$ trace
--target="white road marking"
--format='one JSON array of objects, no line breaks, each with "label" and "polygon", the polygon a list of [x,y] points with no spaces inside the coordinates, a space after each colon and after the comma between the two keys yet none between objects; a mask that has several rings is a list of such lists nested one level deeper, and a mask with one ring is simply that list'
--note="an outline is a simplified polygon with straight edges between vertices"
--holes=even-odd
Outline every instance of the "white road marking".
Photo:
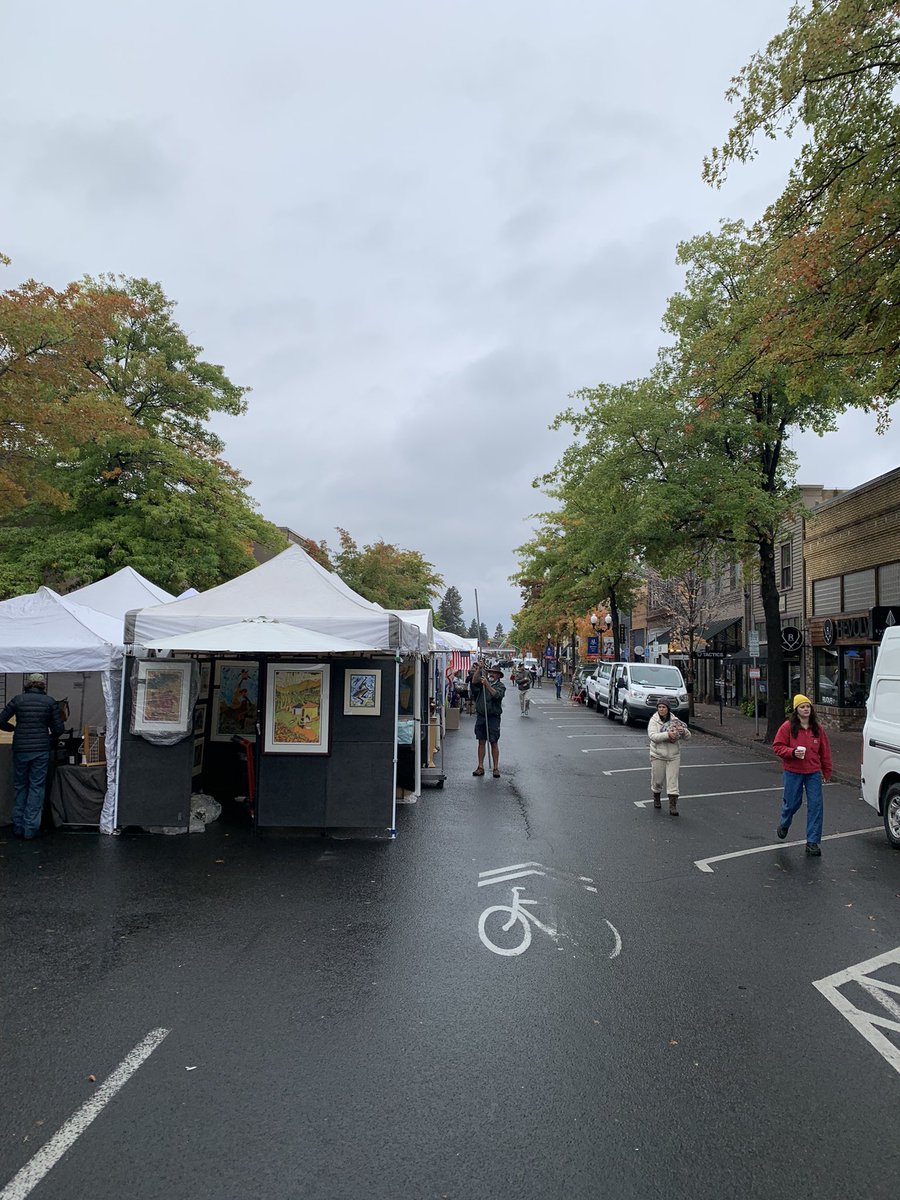
[{"label": "white road marking", "polygon": [[[744,789],[736,791],[721,792],[701,794],[681,794],[679,798],[683,800],[701,798],[713,798],[721,796],[746,795],[757,793],[774,791],[779,792],[783,791],[783,785],[778,785],[770,787],[751,789]],[[633,802],[638,807],[645,807],[653,801],[650,799]]]},{"label": "white road marking", "polygon": [[[806,844],[805,840],[789,842],[784,841],[773,844],[729,853],[700,860],[695,860],[694,865],[703,872],[713,873],[712,868],[709,864],[739,857],[775,850],[783,847],[802,846]],[[824,836],[821,841],[827,841],[876,832],[883,832],[883,826],[873,827]]]},{"label": "white road marking", "polygon": [[159,1028],[152,1031],[138,1044],[95,1092],[13,1178],[0,1193],[0,1200],[24,1200],[102,1111],[109,1102],[168,1035],[169,1029]]},{"label": "white road marking", "polygon": [[[758,759],[749,762],[729,763],[728,762],[707,764],[703,763],[681,763],[681,771],[692,769],[755,765],[763,764],[777,766],[777,764],[766,759]],[[606,770],[601,773],[607,776],[622,773],[628,773],[638,771],[650,771],[650,766],[645,767],[627,768]]]},{"label": "white road marking", "polygon": [[621,953],[622,947],[622,941],[617,929],[615,927],[607,918],[605,922],[614,935],[615,941],[614,949],[608,956],[610,960],[615,958]]},{"label": "white road marking", "polygon": [[[893,998],[893,994],[900,994],[900,987],[872,976],[884,967],[900,964],[900,947],[817,981],[812,984],[853,1026],[882,1056],[896,1071],[900,1074],[900,1049],[879,1030],[886,1029],[895,1034],[900,1033],[900,1005]],[[888,1019],[859,1008],[838,990],[843,986],[856,983],[891,1015]]]},{"label": "white road marking", "polygon": [[568,734],[564,735],[569,739],[576,738],[610,738],[620,736],[615,734],[593,733],[578,733],[576,734]]},{"label": "white road marking", "polygon": [[[633,751],[636,749],[646,752],[645,746],[633,744],[626,746],[599,748],[582,748],[580,752],[585,753],[609,752],[607,751],[623,750]],[[641,770],[645,768],[634,768],[634,770]],[[614,772],[602,772],[605,774],[610,774]],[[649,765],[645,770],[650,770]],[[618,736],[622,736],[620,733]]]}]

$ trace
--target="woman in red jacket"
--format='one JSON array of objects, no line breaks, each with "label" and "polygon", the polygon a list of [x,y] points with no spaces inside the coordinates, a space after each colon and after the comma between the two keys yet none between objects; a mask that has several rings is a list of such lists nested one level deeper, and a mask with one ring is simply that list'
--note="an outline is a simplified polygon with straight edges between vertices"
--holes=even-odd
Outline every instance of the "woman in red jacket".
[{"label": "woman in red jacket", "polygon": [[799,694],[793,697],[793,714],[779,729],[772,746],[784,765],[784,785],[783,804],[777,834],[779,839],[785,839],[793,817],[802,804],[804,786],[807,800],[807,833],[806,854],[819,857],[823,822],[823,805],[822,784],[830,779],[832,772],[832,758],[826,733],[819,725],[809,697]]}]

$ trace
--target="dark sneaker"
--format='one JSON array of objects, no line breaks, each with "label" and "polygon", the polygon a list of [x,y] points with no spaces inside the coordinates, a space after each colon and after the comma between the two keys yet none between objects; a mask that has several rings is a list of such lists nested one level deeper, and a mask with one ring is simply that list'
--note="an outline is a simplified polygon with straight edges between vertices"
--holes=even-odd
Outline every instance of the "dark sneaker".
[{"label": "dark sneaker", "polygon": [[777,836],[780,840],[784,840],[786,838],[788,831],[788,827],[783,825],[778,825],[776,832]]},{"label": "dark sneaker", "polygon": [[821,856],[821,850],[818,843],[808,843],[806,845],[806,854],[809,856]]}]

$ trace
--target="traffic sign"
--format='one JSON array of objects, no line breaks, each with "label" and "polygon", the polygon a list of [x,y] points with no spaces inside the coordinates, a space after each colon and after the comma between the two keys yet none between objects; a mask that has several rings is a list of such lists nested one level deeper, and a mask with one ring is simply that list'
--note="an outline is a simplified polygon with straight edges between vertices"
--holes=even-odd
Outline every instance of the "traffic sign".
[{"label": "traffic sign", "polygon": [[760,649],[759,634],[756,630],[749,633],[749,644],[748,646],[750,657],[759,657]]},{"label": "traffic sign", "polygon": [[759,680],[761,676],[761,669],[758,667],[749,667],[749,678],[752,680]]}]

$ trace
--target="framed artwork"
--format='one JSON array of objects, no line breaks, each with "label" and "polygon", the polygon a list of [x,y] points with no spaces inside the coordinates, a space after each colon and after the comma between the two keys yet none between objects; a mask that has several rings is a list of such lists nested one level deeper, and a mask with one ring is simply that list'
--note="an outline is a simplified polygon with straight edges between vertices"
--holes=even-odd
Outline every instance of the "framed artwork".
[{"label": "framed artwork", "polygon": [[267,694],[264,749],[267,753],[302,754],[329,754],[329,722],[330,666],[323,664],[285,663],[269,663],[267,670]]},{"label": "framed artwork", "polygon": [[258,711],[259,668],[257,663],[242,661],[217,661],[216,666],[215,686],[213,701],[211,741],[228,742],[235,735],[255,740]]},{"label": "framed artwork", "polygon": [[209,660],[200,661],[200,672],[199,695],[200,699],[204,699],[208,697],[210,685],[211,673],[211,664]]},{"label": "framed artwork", "polygon": [[190,707],[191,661],[142,660],[137,663],[137,689],[133,720],[135,733],[188,733],[192,726]]},{"label": "framed artwork", "polygon": [[205,731],[206,721],[206,705],[202,703],[196,703],[193,714],[193,732],[195,736],[203,735]]},{"label": "framed artwork", "polygon": [[364,716],[381,716],[381,669],[346,669],[345,674],[343,715]]},{"label": "framed artwork", "polygon": [[194,743],[192,775],[196,775],[203,771],[204,741],[198,738]]}]

